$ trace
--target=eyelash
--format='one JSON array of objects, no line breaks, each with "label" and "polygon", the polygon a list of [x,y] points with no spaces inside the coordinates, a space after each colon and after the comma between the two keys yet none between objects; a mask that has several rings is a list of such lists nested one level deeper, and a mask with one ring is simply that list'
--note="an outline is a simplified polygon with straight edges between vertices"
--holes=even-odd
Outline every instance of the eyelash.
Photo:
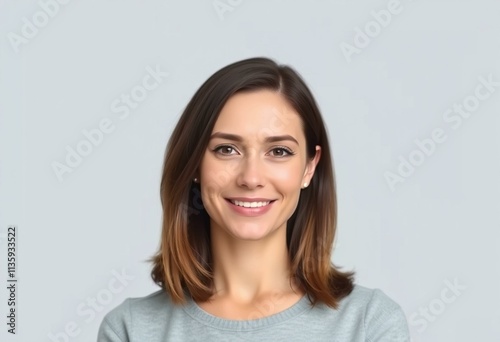
[{"label": "eyelash", "polygon": [[[288,154],[286,155],[277,157],[280,158],[288,157],[296,154],[290,149],[284,146],[278,146],[274,148],[273,147],[272,151],[277,150],[282,150],[286,152]],[[230,145],[217,145],[213,150],[213,152],[219,153],[218,151],[220,149],[224,147],[228,147],[234,150],[236,150],[236,148],[234,146]],[[222,154],[220,153],[222,156],[231,156],[228,154]]]}]

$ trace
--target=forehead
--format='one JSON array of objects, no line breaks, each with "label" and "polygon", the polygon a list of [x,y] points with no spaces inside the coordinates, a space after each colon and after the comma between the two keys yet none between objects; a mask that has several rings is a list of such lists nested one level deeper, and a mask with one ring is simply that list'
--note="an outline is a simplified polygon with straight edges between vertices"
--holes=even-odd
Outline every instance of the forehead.
[{"label": "forehead", "polygon": [[230,97],[222,109],[216,122],[213,131],[234,133],[249,138],[256,138],[261,139],[267,136],[283,134],[289,134],[298,139],[304,140],[302,125],[302,121],[299,115],[295,110],[283,96],[275,91],[267,90],[258,90],[260,91],[244,92],[238,93]]}]

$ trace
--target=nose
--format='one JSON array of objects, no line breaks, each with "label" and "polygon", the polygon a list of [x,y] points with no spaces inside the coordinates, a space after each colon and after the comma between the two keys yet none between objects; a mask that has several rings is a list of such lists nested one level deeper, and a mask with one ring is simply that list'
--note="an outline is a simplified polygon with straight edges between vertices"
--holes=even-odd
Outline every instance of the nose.
[{"label": "nose", "polygon": [[242,187],[246,187],[252,189],[263,186],[265,177],[264,174],[264,169],[259,156],[256,152],[252,154],[248,154],[241,162],[240,169],[238,174],[237,181],[238,185]]}]

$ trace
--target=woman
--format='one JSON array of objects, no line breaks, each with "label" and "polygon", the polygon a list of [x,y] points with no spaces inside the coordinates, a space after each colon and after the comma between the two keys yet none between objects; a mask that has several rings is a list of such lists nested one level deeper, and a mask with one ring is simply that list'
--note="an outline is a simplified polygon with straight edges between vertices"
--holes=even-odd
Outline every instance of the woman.
[{"label": "woman", "polygon": [[168,143],[161,183],[161,196],[163,211],[161,246],[153,259],[152,278],[162,289],[145,297],[127,299],[106,315],[99,329],[98,341],[362,341],[410,341],[407,323],[401,307],[378,289],[369,289],[353,283],[353,272],[341,272],[331,262],[331,250],[335,235],[337,208],[334,176],[327,134],[319,109],[310,91],[299,75],[288,66],[281,66],[266,58],[252,58],[231,64],[214,73],[197,91],[185,109]]}]

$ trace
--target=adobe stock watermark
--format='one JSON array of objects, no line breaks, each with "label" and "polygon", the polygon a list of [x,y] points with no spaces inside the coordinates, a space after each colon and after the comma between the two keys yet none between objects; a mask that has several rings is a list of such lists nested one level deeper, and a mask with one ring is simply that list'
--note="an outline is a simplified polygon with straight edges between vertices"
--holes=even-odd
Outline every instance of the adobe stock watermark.
[{"label": "adobe stock watermark", "polygon": [[212,4],[218,16],[221,21],[224,21],[225,17],[224,17],[226,12],[232,12],[238,7],[242,4],[243,0],[214,0]]},{"label": "adobe stock watermark", "polygon": [[122,94],[110,103],[110,110],[114,116],[106,117],[100,120],[96,127],[82,130],[82,137],[74,146],[66,145],[66,154],[63,161],[52,161],[51,164],[52,169],[59,182],[63,182],[65,174],[70,174],[92,153],[94,149],[102,144],[106,136],[115,131],[116,127],[114,123],[117,119],[124,120],[145,101],[150,93],[161,85],[169,74],[161,69],[158,64],[154,69],[147,65],[146,72],[140,83],[134,86],[127,92]]},{"label": "adobe stock watermark", "polygon": [[100,289],[94,296],[88,297],[77,305],[75,312],[78,317],[78,320],[72,320],[66,323],[61,331],[55,332],[50,331],[47,336],[51,342],[68,342],[73,338],[77,337],[82,331],[82,327],[91,323],[96,318],[97,314],[103,311],[108,305],[112,303],[116,295],[124,291],[131,281],[135,279],[135,276],[128,275],[125,269],[122,269],[121,272],[114,270],[111,271],[112,277],[108,282],[105,288]]},{"label": "adobe stock watermark", "polygon": [[40,0],[38,3],[39,9],[32,14],[30,18],[22,17],[22,24],[18,33],[12,31],[7,33],[7,37],[14,51],[18,53],[21,46],[27,44],[39,34],[40,30],[47,26],[51,20],[53,18],[59,13],[62,4],[63,5],[69,4],[70,0]]},{"label": "adobe stock watermark", "polygon": [[[395,171],[386,171],[383,176],[390,190],[394,192],[397,184],[405,182],[415,171],[420,166],[437,151],[439,145],[445,142],[448,137],[444,128],[436,127],[427,137],[420,139],[418,138],[414,140],[416,148],[411,151],[407,157],[398,156],[399,163]],[[465,97],[458,103],[455,102],[451,107],[445,110],[442,116],[444,122],[451,125],[452,130],[456,130],[462,126],[465,121],[470,118],[472,114],[480,108],[482,102],[490,98],[500,85],[500,82],[493,80],[493,74],[489,74],[487,77],[479,76],[478,79],[479,83],[476,85],[472,94]]]},{"label": "adobe stock watermark", "polygon": [[439,296],[433,299],[425,306],[418,307],[418,311],[411,314],[409,318],[410,325],[416,327],[419,333],[423,333],[428,327],[431,324],[437,320],[439,316],[443,315],[448,307],[453,303],[461,296],[463,291],[467,289],[467,286],[463,284],[456,278],[452,281],[446,280],[444,281],[445,287],[441,289]]},{"label": "adobe stock watermark", "polygon": [[404,8],[400,1],[401,0],[390,0],[387,4],[385,9],[373,10],[370,13],[372,20],[370,20],[360,27],[356,26],[354,29],[354,35],[351,43],[343,41],[338,45],[344,57],[348,63],[351,63],[353,55],[358,55],[377,37],[382,33],[382,31],[390,25],[394,18],[402,12]]}]

